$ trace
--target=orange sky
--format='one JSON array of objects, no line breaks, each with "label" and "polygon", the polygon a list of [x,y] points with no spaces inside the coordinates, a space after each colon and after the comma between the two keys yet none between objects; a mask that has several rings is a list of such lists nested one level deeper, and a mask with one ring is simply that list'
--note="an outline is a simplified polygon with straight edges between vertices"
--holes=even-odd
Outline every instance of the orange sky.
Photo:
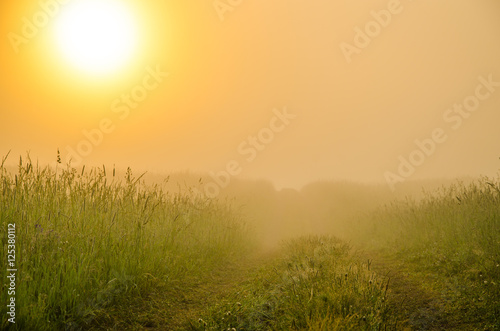
[{"label": "orange sky", "polygon": [[[138,56],[121,72],[97,78],[86,75],[65,64],[52,41],[53,23],[71,2],[17,0],[0,4],[0,102],[0,156],[11,150],[14,156],[28,152],[42,162],[53,162],[58,148],[67,162],[68,150],[90,145],[83,131],[95,132],[103,121],[107,130],[81,161],[87,165],[106,164],[155,171],[189,170],[220,172],[233,160],[240,165],[242,177],[270,179],[279,186],[297,187],[316,179],[346,179],[384,182],[388,172],[405,179],[466,175],[495,174],[500,166],[500,110],[500,64],[500,4],[497,0],[395,1],[300,1],[296,0],[244,1],[224,13],[216,11],[212,0],[194,1],[124,1],[133,11],[139,26]],[[8,33],[22,34],[24,16],[31,20],[41,9],[41,3],[56,3],[59,11],[16,53]],[[123,94],[139,93],[145,80],[151,88],[144,99],[131,107],[120,101]],[[437,128],[447,138],[419,153],[415,140],[425,142]],[[410,175],[400,172],[400,156],[407,159],[412,154],[417,165]],[[446,112],[456,104],[463,104],[467,100],[472,111]],[[284,112],[295,115],[286,123],[275,120],[276,112]],[[157,68],[169,76],[148,77]],[[478,77],[494,81],[485,85]],[[254,146],[248,136],[257,136]],[[271,120],[276,130],[269,131]],[[220,0],[223,4],[239,2]],[[355,37],[361,29],[365,35]],[[474,107],[474,96],[480,103]]]}]

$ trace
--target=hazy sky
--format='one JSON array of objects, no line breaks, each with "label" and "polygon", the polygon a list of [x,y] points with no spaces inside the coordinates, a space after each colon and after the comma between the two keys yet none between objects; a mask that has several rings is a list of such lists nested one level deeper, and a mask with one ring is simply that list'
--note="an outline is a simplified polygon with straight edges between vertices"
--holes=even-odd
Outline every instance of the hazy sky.
[{"label": "hazy sky", "polygon": [[[495,174],[500,167],[500,4],[497,0],[389,1],[276,0],[122,1],[130,9],[137,28],[137,39],[133,57],[123,70],[94,76],[69,65],[53,41],[58,20],[77,0],[67,2],[18,0],[0,3],[0,99],[0,156],[12,149],[12,160],[28,151],[42,162],[54,162],[58,147],[66,163],[69,149],[81,152],[73,158],[90,165],[106,164],[155,171],[189,170],[218,172],[232,166],[240,177],[271,179],[278,186],[299,187],[309,181],[320,179],[346,179],[384,182],[389,172],[401,179],[467,175]],[[13,34],[24,38],[23,32],[31,32],[22,17],[39,22],[38,32],[13,47]],[[419,166],[400,166],[401,156]],[[48,14],[43,14],[40,3],[51,3]],[[87,138],[83,131],[93,133]]]}]

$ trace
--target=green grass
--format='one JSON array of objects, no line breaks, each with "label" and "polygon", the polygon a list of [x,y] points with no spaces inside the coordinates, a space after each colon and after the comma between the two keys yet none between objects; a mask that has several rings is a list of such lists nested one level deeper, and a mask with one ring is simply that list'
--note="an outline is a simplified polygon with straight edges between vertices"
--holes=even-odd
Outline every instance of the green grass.
[{"label": "green grass", "polygon": [[[0,308],[0,329],[25,330],[138,330],[147,328],[193,330],[360,330],[399,329],[411,324],[411,316],[397,309],[397,298],[413,295],[415,309],[423,308],[426,314],[438,314],[424,303],[429,298],[444,301],[445,325],[467,329],[500,329],[500,181],[484,178],[466,185],[458,183],[416,200],[397,201],[359,218],[358,214],[389,198],[380,197],[376,188],[322,183],[299,192],[277,192],[265,183],[240,183],[233,196],[246,208],[236,210],[233,203],[199,197],[187,187],[176,193],[166,191],[164,184],[146,185],[142,176],[135,176],[130,169],[119,178],[105,167],[79,170],[69,167],[41,168],[27,157],[20,160],[16,170],[7,171],[4,158],[0,166],[1,278],[7,278],[8,224],[16,224],[16,325],[9,324],[6,304]],[[264,254],[252,253],[262,244],[272,245],[280,237],[285,239],[274,259],[265,263]],[[366,257],[381,254],[394,264],[376,274]],[[351,246],[331,235],[302,235],[315,230],[350,235]],[[353,252],[352,247],[361,247],[377,253],[363,258]],[[385,274],[390,269],[397,272],[398,284],[392,284]],[[3,290],[0,299],[4,304],[9,298],[8,291]],[[247,224],[248,218],[254,225],[251,231]],[[356,222],[346,222],[355,215]]]},{"label": "green grass", "polygon": [[425,285],[442,294],[452,320],[459,324],[468,324],[493,329],[500,329],[500,183],[485,177],[467,185],[458,183],[428,195],[418,202],[407,199],[387,206],[359,221],[353,228],[353,239],[369,248],[381,250],[387,254],[391,254],[397,259],[406,262],[413,272],[413,276],[422,280]]},{"label": "green grass", "polygon": [[[20,159],[17,173],[8,172],[2,164],[0,168],[0,221],[2,228],[2,266],[0,276],[6,280],[7,224],[16,223],[16,247],[17,281],[16,298],[17,308],[15,325],[7,323],[6,304],[0,308],[0,328],[11,327],[21,330],[43,330],[111,327],[127,313],[126,302],[139,302],[148,305],[148,298],[157,291],[181,283],[188,287],[191,279],[197,279],[248,249],[249,244],[247,227],[228,203],[204,200],[189,194],[171,194],[163,192],[160,186],[147,187],[128,170],[124,180],[117,179],[103,167],[79,172],[69,167],[62,169],[39,168],[29,160]],[[2,291],[0,302],[8,302],[7,291]],[[121,311],[115,307],[124,307]]]},{"label": "green grass", "polygon": [[231,296],[206,310],[199,318],[191,321],[187,329],[198,330],[377,330],[389,325],[395,326],[395,322],[388,313],[388,306],[386,301],[387,281],[372,272],[367,263],[361,263],[359,258],[351,255],[351,247],[332,236],[307,236],[285,242],[280,253],[277,261],[261,269],[248,281],[240,285]]}]

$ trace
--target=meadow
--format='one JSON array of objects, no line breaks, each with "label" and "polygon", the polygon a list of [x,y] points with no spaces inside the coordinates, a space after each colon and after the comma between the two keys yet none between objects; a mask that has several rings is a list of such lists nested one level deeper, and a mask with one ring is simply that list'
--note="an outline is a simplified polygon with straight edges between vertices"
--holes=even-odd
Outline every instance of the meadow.
[{"label": "meadow", "polygon": [[[8,224],[16,224],[16,324],[9,323],[6,304],[1,307],[1,329],[18,330],[389,330],[409,329],[492,330],[500,328],[500,186],[498,179],[483,178],[461,182],[410,183],[396,196],[381,186],[344,182],[322,182],[309,184],[300,191],[288,190],[277,191],[265,181],[234,181],[217,200],[195,194],[195,188],[207,179],[193,175],[183,175],[176,179],[133,173],[131,169],[122,172],[104,167],[75,169],[70,166],[41,167],[28,157],[20,158],[16,168],[0,165],[0,217],[2,229],[2,278],[7,280]],[[0,300],[7,303],[11,295],[3,289]],[[430,192],[421,192],[421,186],[431,187]]]},{"label": "meadow", "polygon": [[500,180],[483,177],[467,184],[459,181],[436,192],[428,193],[419,201],[408,198],[397,201],[383,207],[354,223],[352,237],[355,242],[369,250],[376,250],[406,265],[412,277],[418,279],[427,287],[439,293],[444,305],[445,314],[451,325],[465,329],[482,329],[495,330],[500,329]]},{"label": "meadow", "polygon": [[351,255],[351,247],[335,237],[312,235],[285,241],[280,249],[279,258],[271,264],[259,269],[250,280],[239,285],[231,295],[205,311],[198,320],[192,320],[186,329],[191,330],[350,330],[378,330],[388,326],[397,328],[397,322],[391,314],[386,300],[388,286],[387,279],[379,276],[370,270],[369,262],[364,263],[357,257]]},{"label": "meadow", "polygon": [[[110,314],[109,308],[130,299],[142,301],[149,294],[162,288],[188,285],[191,279],[199,278],[228,259],[250,248],[245,222],[227,204],[199,199],[193,196],[167,193],[157,186],[147,187],[128,170],[124,180],[118,180],[103,167],[79,172],[70,167],[62,169],[41,168],[31,162],[20,158],[17,174],[8,173],[2,164],[0,179],[0,216],[2,228],[7,230],[7,223],[16,224],[16,255],[18,274],[16,294],[17,309],[15,325],[7,323],[6,305],[2,305],[1,312],[2,329],[10,325],[20,330],[89,329],[111,324],[123,318],[126,311]],[[7,233],[2,230],[2,261],[6,258]],[[7,291],[2,291],[2,302],[7,302]],[[2,268],[1,278],[6,280],[6,268]]]}]

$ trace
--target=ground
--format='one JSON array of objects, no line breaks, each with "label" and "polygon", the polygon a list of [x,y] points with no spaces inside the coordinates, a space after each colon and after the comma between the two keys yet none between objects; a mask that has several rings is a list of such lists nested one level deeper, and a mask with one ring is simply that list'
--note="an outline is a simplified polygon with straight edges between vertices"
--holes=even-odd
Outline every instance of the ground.
[{"label": "ground", "polygon": [[[143,330],[186,330],[202,316],[207,309],[234,295],[244,283],[250,281],[260,269],[277,262],[280,257],[279,250],[255,252],[237,261],[228,263],[200,280],[190,283],[189,289],[182,284],[168,288],[165,292],[160,291],[152,292],[144,302],[150,302],[149,307],[139,306],[130,303],[128,315],[118,322],[113,322],[114,326],[110,328],[108,320],[106,329],[120,330],[124,329]],[[388,280],[387,298],[390,309],[390,313],[397,317],[398,323],[392,327],[396,330],[473,330],[474,327],[459,324],[460,317],[450,318],[442,295],[432,290],[428,285],[429,279],[415,277],[415,273],[406,264],[394,257],[371,251],[357,251],[356,256],[368,263],[372,271]],[[102,329],[102,325],[95,328]]]}]

